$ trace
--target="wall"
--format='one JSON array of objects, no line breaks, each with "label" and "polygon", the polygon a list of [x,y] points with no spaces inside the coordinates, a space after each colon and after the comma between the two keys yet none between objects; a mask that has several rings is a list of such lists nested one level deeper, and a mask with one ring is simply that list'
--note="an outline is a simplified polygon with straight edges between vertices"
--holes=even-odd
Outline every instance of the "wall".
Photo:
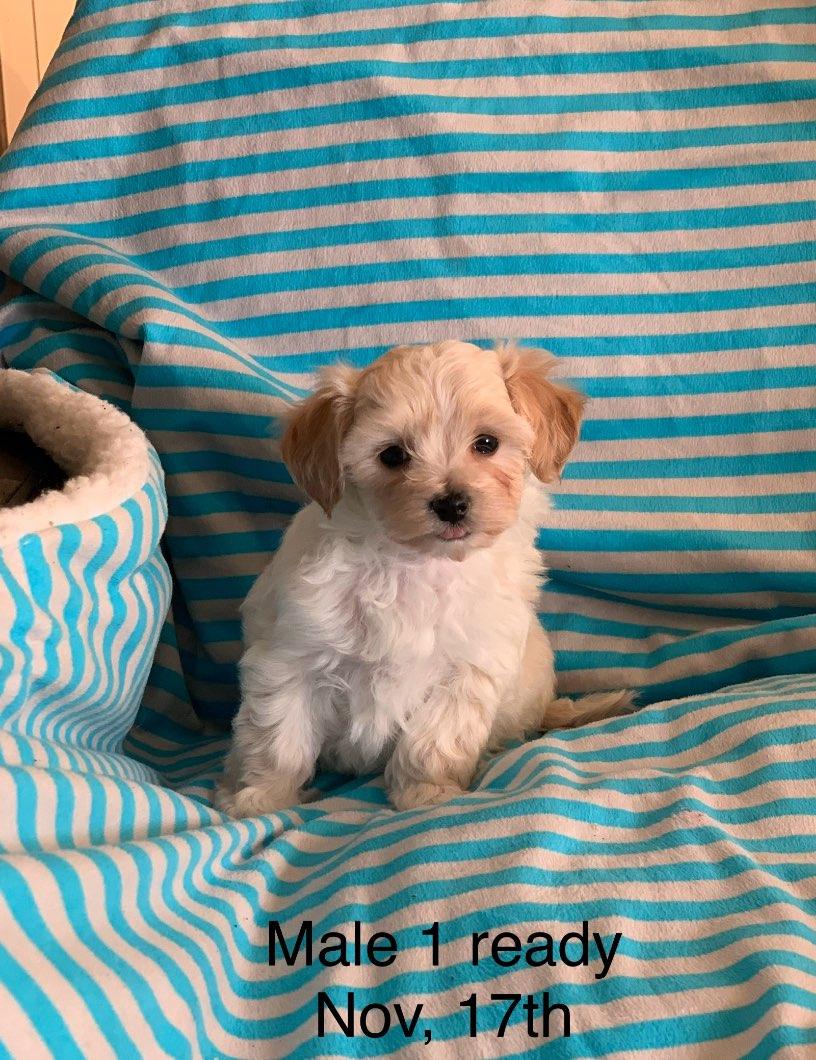
[{"label": "wall", "polygon": [[0,150],[4,147],[16,128],[54,53],[73,10],[75,0],[0,0]]}]

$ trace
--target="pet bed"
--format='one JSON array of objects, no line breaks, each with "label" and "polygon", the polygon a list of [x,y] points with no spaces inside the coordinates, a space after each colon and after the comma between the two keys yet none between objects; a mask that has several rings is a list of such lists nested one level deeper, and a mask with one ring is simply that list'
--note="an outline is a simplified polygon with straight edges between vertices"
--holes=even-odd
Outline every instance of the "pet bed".
[{"label": "pet bed", "polygon": [[[4,721],[0,829],[0,1044],[11,1055],[221,1056],[534,1055],[545,1045],[554,1056],[802,1055],[816,1048],[816,828],[814,822],[816,659],[814,154],[816,7],[731,0],[712,9],[665,0],[301,3],[81,0],[60,49],[0,168],[0,345],[14,369],[45,368],[120,407],[147,433],[165,472],[169,517],[164,541],[174,592],[143,695],[138,679],[122,682],[114,722],[95,713],[82,682],[61,698],[29,698],[26,732]],[[540,538],[552,567],[540,614],[553,637],[564,692],[631,686],[644,706],[634,716],[534,740],[491,761],[468,796],[428,812],[393,813],[376,778],[319,777],[323,798],[283,814],[231,823],[208,805],[226,743],[212,728],[235,710],[240,602],[301,500],[278,458],[274,426],[282,403],[309,390],[313,369],[340,356],[362,365],[395,343],[453,337],[482,342],[510,335],[558,354],[562,371],[592,398],[582,436]],[[400,949],[392,967],[267,964],[270,918],[291,943],[300,929],[392,932]],[[621,939],[611,966],[529,965],[528,934],[583,932]],[[497,1037],[508,1003],[491,995],[543,993],[571,1010],[571,1037],[534,1038],[520,1004]],[[341,1012],[375,1003],[392,1007],[384,1034],[346,1036],[332,1017],[317,1037],[320,992]],[[472,934],[508,930],[523,939],[518,963],[472,958]],[[392,1006],[423,1006],[414,1037],[406,1037]],[[58,564],[81,528],[71,520],[53,532]],[[162,522],[158,479],[151,480],[150,543]],[[69,580],[61,574],[65,613],[51,612],[75,631]],[[116,743],[137,697],[142,707],[122,749]],[[439,967],[424,928],[440,922]],[[116,580],[106,567],[95,582],[101,592]]]},{"label": "pet bed", "polygon": [[23,503],[0,507],[0,743],[2,747],[4,803],[23,827],[31,828],[25,769],[48,761],[94,771],[99,750],[123,776],[155,780],[154,774],[118,752],[136,716],[170,598],[170,575],[158,543],[167,518],[162,472],[157,458],[142,432],[121,412],[90,394],[82,393],[44,369],[28,373],[10,369],[0,373],[0,427],[32,442],[65,476],[40,474],[43,487]]}]

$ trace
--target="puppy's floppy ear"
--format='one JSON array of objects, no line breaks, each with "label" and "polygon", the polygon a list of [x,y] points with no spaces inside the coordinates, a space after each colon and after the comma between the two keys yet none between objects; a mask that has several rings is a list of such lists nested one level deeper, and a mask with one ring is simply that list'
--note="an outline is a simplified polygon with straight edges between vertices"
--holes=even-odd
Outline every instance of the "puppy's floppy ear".
[{"label": "puppy's floppy ear", "polygon": [[288,418],[288,425],[281,442],[282,456],[297,484],[329,515],[343,493],[343,474],[339,458],[339,448],[352,422],[355,389],[359,372],[346,364],[335,364],[319,372],[317,388],[312,395],[293,408]]},{"label": "puppy's floppy ear", "polygon": [[578,438],[582,412],[586,400],[584,396],[566,386],[553,382],[548,378],[555,361],[553,357],[541,351],[508,344],[497,349],[506,386],[515,411],[529,422],[534,432],[534,439],[530,455],[530,466],[536,477],[544,483],[557,478]]}]

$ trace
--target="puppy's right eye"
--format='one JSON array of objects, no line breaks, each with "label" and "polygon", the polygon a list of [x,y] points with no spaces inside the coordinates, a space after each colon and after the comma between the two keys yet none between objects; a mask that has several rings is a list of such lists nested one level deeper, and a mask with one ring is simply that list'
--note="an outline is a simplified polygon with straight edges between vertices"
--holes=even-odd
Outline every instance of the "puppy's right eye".
[{"label": "puppy's right eye", "polygon": [[379,453],[379,461],[386,467],[390,469],[396,469],[402,467],[407,464],[410,458],[409,455],[404,448],[395,444],[387,447]]}]

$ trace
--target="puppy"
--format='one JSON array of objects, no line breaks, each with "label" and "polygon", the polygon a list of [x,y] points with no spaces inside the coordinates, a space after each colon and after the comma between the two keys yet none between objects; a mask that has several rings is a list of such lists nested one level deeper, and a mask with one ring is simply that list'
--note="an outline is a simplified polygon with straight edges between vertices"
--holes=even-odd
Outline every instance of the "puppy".
[{"label": "puppy", "polygon": [[534,539],[549,506],[544,484],[556,480],[578,436],[584,397],[548,378],[554,360],[541,352],[509,346],[490,351],[455,340],[432,346],[399,346],[360,372],[340,363],[322,371],[316,392],[295,408],[282,441],[282,458],[312,502],[295,517],[273,561],[259,577],[243,606],[245,653],[241,661],[242,702],[234,724],[234,739],[215,801],[222,810],[239,817],[279,810],[300,802],[318,763],[347,774],[383,771],[393,806],[404,809],[447,801],[466,790],[484,751],[543,728],[606,717],[625,708],[620,693],[600,694],[578,701],[556,700],[552,650],[534,609],[543,569]]}]

